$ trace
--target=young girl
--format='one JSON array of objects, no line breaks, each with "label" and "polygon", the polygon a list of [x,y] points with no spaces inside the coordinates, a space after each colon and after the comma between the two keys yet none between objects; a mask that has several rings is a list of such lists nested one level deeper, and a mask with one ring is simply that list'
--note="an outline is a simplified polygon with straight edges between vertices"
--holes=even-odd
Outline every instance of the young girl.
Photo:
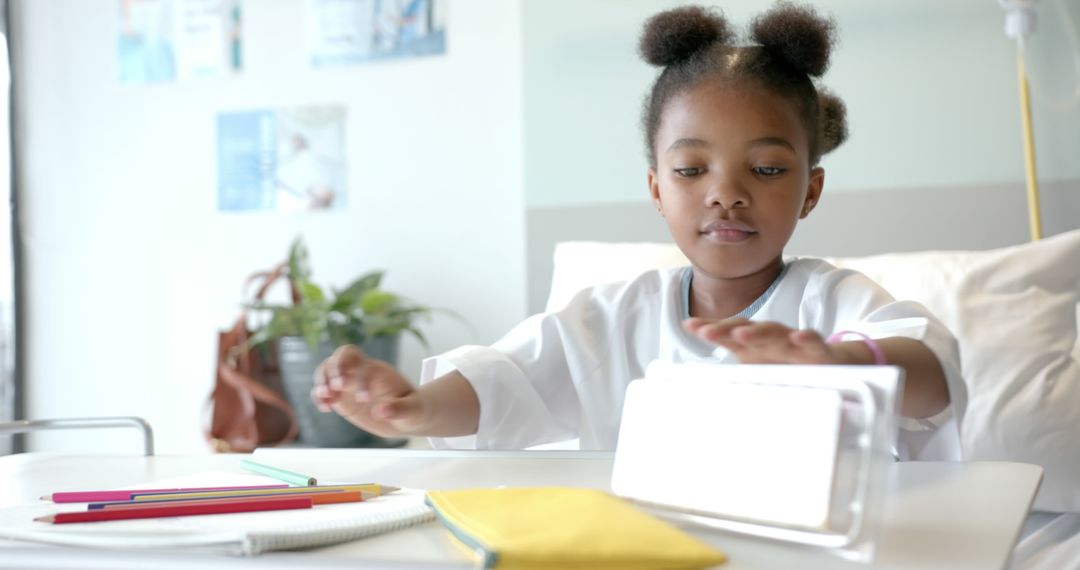
[{"label": "young girl", "polygon": [[647,180],[653,202],[691,267],[648,272],[629,282],[582,290],[562,311],[532,316],[491,347],[467,346],[425,361],[419,389],[384,362],[365,358],[354,346],[343,347],[318,368],[313,396],[323,411],[333,410],[367,430],[383,436],[429,435],[437,447],[518,448],[578,438],[582,449],[614,449],[626,387],[654,360],[760,363],[891,364],[905,368],[901,455],[926,458],[957,454],[956,422],[965,402],[956,344],[947,330],[919,304],[896,301],[864,275],[813,259],[784,260],[782,254],[798,220],[809,215],[819,201],[826,175],[818,160],[845,139],[844,107],[839,100],[816,87],[813,79],[826,71],[834,27],[809,8],[782,3],[752,22],[751,45],[738,46],[723,16],[695,6],[662,12],[647,22],[639,44],[644,59],[663,68],[646,101],[643,120],[650,163]]}]

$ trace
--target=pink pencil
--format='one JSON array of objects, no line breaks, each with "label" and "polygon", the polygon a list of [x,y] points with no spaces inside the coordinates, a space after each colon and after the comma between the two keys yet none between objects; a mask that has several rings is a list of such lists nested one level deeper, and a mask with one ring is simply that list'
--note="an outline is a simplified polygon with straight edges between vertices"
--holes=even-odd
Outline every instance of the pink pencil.
[{"label": "pink pencil", "polygon": [[257,500],[232,500],[209,503],[183,505],[153,506],[123,509],[102,509],[78,512],[66,512],[35,518],[35,521],[57,524],[62,523],[90,522],[112,520],[183,516],[291,509],[312,509],[313,499],[309,496],[304,497],[284,497],[264,498]]},{"label": "pink pencil", "polygon": [[221,491],[287,488],[287,484],[275,484],[273,485],[247,486],[233,486],[186,488],[150,489],[124,490],[89,491],[58,492],[41,497],[42,500],[50,500],[55,503],[107,502],[120,501],[130,501],[133,494],[181,492],[196,491]]}]

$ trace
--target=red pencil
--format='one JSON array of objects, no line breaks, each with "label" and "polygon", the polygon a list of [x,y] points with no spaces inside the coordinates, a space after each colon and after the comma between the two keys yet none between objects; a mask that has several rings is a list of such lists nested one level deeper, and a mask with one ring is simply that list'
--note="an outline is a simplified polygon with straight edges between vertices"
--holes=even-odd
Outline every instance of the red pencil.
[{"label": "red pencil", "polygon": [[44,500],[50,500],[56,503],[128,501],[134,494],[187,492],[202,491],[218,491],[287,488],[288,484],[274,484],[270,485],[250,486],[229,486],[186,488],[152,489],[124,490],[59,492],[40,497]]},{"label": "red pencil", "polygon": [[35,518],[36,521],[58,524],[63,523],[92,522],[114,520],[185,516],[276,510],[311,508],[314,502],[311,497],[290,497],[267,498],[259,500],[219,501],[212,504],[174,505],[124,509],[102,509],[74,512],[67,512]]}]

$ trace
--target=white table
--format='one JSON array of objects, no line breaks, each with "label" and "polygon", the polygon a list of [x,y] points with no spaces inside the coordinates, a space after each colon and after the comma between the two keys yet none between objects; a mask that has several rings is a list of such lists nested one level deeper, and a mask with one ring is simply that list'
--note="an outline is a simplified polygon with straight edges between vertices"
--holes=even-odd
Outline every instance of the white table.
[{"label": "white table", "polygon": [[[1042,469],[1034,465],[998,462],[956,463],[896,463],[895,488],[888,498],[874,568],[914,568],[987,569],[1005,568],[1041,479]],[[268,450],[255,452],[262,461],[313,474],[325,480],[366,480],[424,489],[494,486],[562,485],[608,489],[613,455],[594,452],[489,452],[410,450]],[[368,567],[414,568],[440,566],[468,567],[470,563],[436,522],[393,533],[301,553],[271,553],[252,559],[195,556],[184,558],[39,547],[0,541],[0,565],[33,568],[144,568],[247,567],[275,568],[299,564],[309,568]],[[213,470],[239,470],[240,455],[155,456],[81,455],[32,453],[0,457],[0,508],[22,504],[59,489],[118,487]],[[725,570],[803,568],[867,568],[815,550],[700,529],[689,530],[730,555]]]}]

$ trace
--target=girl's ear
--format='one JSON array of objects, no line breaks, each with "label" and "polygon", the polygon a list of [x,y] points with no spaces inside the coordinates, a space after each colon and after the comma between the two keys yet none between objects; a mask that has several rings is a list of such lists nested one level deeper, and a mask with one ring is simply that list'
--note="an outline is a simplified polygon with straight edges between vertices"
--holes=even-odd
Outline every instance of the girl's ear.
[{"label": "girl's ear", "polygon": [[802,219],[806,218],[815,207],[819,201],[823,188],[825,172],[823,168],[819,167],[815,167],[811,170],[808,183],[806,195],[799,218]]},{"label": "girl's ear", "polygon": [[649,167],[647,174],[647,181],[651,197],[655,207],[662,217],[664,216],[662,203],[660,195],[658,176],[654,167]]}]

